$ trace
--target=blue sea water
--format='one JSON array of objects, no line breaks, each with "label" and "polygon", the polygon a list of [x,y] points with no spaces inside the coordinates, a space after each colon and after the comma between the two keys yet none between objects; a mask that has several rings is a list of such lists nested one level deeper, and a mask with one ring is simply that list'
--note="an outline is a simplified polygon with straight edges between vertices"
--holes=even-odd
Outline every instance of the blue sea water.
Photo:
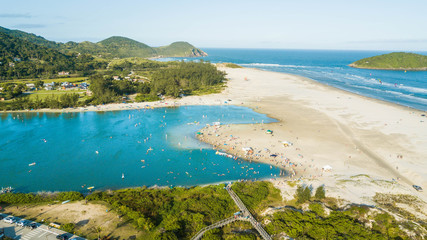
[{"label": "blue sea water", "polygon": [[[87,191],[87,187],[93,186],[97,189],[114,189],[128,187],[161,185],[159,186],[197,185],[242,179],[258,179],[279,175],[280,170],[265,164],[252,163],[216,155],[215,150],[195,138],[195,133],[207,124],[219,121],[223,124],[271,122],[275,121],[262,114],[257,113],[248,108],[232,106],[190,106],[186,107],[122,111],[67,113],[0,113],[0,187],[12,186],[19,192],[54,191],[64,191],[68,190]],[[29,166],[32,162],[36,165]]]},{"label": "blue sea water", "polygon": [[[347,66],[353,62],[363,58],[389,53],[384,51],[350,51],[328,50],[290,50],[268,49],[209,49],[203,49],[210,55],[207,57],[202,57],[203,60],[215,63],[220,62],[232,62],[243,66],[278,72],[289,73],[306,77],[325,84],[361,95],[378,99],[425,111],[427,110],[427,71],[399,71],[377,70],[357,69]],[[184,58],[167,58],[162,60],[180,60]],[[419,52],[417,53],[427,55],[427,52]]]}]

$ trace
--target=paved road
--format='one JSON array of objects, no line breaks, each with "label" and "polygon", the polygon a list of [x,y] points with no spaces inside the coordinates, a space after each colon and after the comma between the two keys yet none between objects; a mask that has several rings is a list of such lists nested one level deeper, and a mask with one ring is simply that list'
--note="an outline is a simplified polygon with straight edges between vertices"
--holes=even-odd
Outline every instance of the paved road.
[{"label": "paved road", "polygon": [[[6,236],[14,239],[23,240],[56,240],[57,235],[66,233],[68,237],[73,239],[80,240],[85,240],[85,239],[63,231],[58,229],[52,228],[49,229],[48,226],[37,223],[38,227],[32,231],[31,229],[18,226],[14,223],[13,224],[7,223],[0,219],[0,228],[3,228]],[[4,214],[0,214],[3,218],[9,215]],[[21,218],[14,217],[19,221]]]}]

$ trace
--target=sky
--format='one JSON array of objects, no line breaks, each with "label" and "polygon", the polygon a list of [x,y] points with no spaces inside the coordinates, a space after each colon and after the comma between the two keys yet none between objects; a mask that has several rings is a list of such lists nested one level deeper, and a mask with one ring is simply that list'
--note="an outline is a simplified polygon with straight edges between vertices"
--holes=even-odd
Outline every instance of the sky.
[{"label": "sky", "polygon": [[220,0],[211,1],[195,0],[120,0],[75,0],[71,1],[53,0],[15,0],[11,1],[1,0],[0,9],[0,26],[12,29],[16,29],[42,36],[49,40],[62,42],[73,41],[79,42],[84,41],[98,42],[111,36],[125,36],[152,46],[160,46],[167,45],[175,41],[186,41],[200,48],[254,48],[376,50],[423,51],[427,51],[427,0],[359,0],[355,1],[335,0],[230,0],[226,1]]}]

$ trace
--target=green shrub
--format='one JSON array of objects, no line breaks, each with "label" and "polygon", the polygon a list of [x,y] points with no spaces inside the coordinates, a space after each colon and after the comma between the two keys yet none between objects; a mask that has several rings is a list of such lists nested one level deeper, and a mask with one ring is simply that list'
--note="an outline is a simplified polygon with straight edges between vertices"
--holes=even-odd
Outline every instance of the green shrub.
[{"label": "green shrub", "polygon": [[241,66],[233,63],[226,63],[225,66],[229,68],[243,68]]},{"label": "green shrub", "polygon": [[314,212],[319,216],[322,216],[323,217],[325,213],[324,210],[323,205],[319,203],[312,203],[309,205],[309,209]]},{"label": "green shrub", "polygon": [[83,194],[78,192],[71,191],[69,192],[61,192],[57,195],[56,199],[60,201],[64,201],[68,200],[73,201],[80,200],[84,199],[84,198]]},{"label": "green shrub", "polygon": [[66,232],[73,233],[75,228],[75,224],[73,223],[68,223],[66,224],[62,224],[60,228],[62,230]]},{"label": "green shrub", "polygon": [[156,101],[160,100],[160,98],[154,95],[150,94],[138,94],[135,99],[136,102],[149,102]]}]

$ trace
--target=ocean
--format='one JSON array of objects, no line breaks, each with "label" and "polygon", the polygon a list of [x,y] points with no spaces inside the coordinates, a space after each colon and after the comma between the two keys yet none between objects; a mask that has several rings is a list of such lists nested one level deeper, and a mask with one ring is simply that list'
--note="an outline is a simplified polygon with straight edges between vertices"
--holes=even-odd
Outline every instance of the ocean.
[{"label": "ocean", "polygon": [[223,124],[242,123],[266,123],[276,121],[245,107],[229,106],[184,106],[184,107],[102,112],[52,113],[33,112],[23,113],[0,113],[0,187],[13,187],[19,192],[58,191],[75,191],[88,192],[87,188],[94,186],[94,190],[114,189],[143,186],[191,186],[246,179],[251,180],[279,176],[281,170],[266,164],[254,163],[218,155],[212,147],[197,140],[195,136],[196,132],[208,124],[219,122]]},{"label": "ocean", "polygon": [[[202,50],[207,52],[209,56],[198,59],[215,63],[222,62],[229,62],[248,67],[277,72],[289,73],[303,76],[328,85],[357,94],[425,111],[427,111],[427,71],[399,71],[377,70],[358,69],[347,66],[353,62],[363,58],[389,53],[384,51],[354,51],[332,50],[290,50],[268,49],[221,49],[207,48]],[[177,60],[195,60],[190,58],[165,58],[160,61]],[[416,53],[427,55],[427,52],[418,52]]]}]

